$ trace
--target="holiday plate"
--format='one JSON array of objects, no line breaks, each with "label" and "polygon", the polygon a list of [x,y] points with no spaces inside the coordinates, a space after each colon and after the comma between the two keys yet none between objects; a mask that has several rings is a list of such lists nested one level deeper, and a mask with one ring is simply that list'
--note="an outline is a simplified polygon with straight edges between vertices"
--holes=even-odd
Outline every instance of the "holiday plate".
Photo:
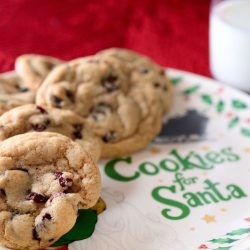
[{"label": "holiday plate", "polygon": [[157,139],[143,151],[129,156],[110,160],[100,163],[103,179],[103,187],[102,196],[107,204],[107,210],[100,215],[94,234],[89,238],[83,241],[78,241],[69,245],[69,250],[188,250],[201,249],[234,250],[238,249],[243,250],[250,249],[250,96],[206,78],[176,70],[168,70],[175,90],[174,103],[171,113],[167,116],[161,133]]},{"label": "holiday plate", "polygon": [[142,151],[129,156],[107,160],[99,163],[102,175],[103,183],[102,198],[106,201],[107,209],[99,215],[95,230],[91,237],[62,247],[63,250],[111,250],[194,250],[199,249],[234,250],[245,250],[250,249],[250,96],[206,78],[177,70],[168,70],[174,89],[174,105],[165,120],[162,131],[152,144]]}]

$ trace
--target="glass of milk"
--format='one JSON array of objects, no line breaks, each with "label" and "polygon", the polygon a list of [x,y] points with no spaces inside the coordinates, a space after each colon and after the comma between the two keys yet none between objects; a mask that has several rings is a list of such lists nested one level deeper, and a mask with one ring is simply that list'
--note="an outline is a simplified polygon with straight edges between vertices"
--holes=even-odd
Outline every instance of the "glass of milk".
[{"label": "glass of milk", "polygon": [[230,85],[248,92],[250,92],[250,0],[214,0],[212,4],[210,16],[210,68],[214,77],[219,80]]}]

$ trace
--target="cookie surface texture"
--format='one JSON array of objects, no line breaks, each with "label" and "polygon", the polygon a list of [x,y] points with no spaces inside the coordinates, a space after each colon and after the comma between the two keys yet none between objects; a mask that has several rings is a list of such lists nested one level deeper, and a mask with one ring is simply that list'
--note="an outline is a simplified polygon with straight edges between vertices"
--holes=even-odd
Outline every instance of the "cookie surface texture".
[{"label": "cookie surface texture", "polygon": [[30,88],[31,89],[37,90],[44,79],[53,68],[62,63],[63,63],[63,61],[53,57],[41,55],[31,54],[26,54],[19,56],[16,60],[15,65],[15,69],[17,73],[20,77],[26,86]]},{"label": "cookie surface texture", "polygon": [[81,144],[92,156],[96,161],[99,159],[102,145],[102,141],[96,136],[92,133],[85,120],[74,112],[70,110],[65,110],[54,108],[44,108],[40,106],[33,104],[28,104],[13,109],[7,112],[0,117],[0,142],[8,138],[16,135],[34,131],[39,132],[54,132],[62,134],[69,137],[73,140]]},{"label": "cookie surface texture", "polygon": [[8,73],[0,74],[0,115],[9,110],[15,107],[21,106],[21,105],[29,103],[34,103],[35,99],[35,92],[26,87],[21,81],[19,77],[13,72],[14,73]]}]

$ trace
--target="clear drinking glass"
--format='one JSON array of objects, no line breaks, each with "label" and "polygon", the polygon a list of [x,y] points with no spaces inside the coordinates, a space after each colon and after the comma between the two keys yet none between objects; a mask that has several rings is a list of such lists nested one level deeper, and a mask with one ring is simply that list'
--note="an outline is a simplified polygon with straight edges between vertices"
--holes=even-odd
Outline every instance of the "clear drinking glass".
[{"label": "clear drinking glass", "polygon": [[214,0],[212,2],[210,14],[210,42],[209,40],[210,48],[210,68],[213,76],[220,81],[245,91],[250,92],[250,0]]}]

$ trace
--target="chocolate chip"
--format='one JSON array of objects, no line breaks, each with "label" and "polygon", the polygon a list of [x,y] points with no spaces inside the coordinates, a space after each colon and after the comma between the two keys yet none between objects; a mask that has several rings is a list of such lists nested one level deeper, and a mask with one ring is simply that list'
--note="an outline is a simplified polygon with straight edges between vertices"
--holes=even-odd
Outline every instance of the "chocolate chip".
[{"label": "chocolate chip", "polygon": [[74,124],[73,127],[74,127],[73,136],[78,139],[82,139],[82,132],[81,134],[83,127],[83,125],[81,124]]},{"label": "chocolate chip", "polygon": [[147,74],[149,71],[150,70],[146,68],[142,68],[141,70],[140,68],[140,73],[145,74]]},{"label": "chocolate chip", "polygon": [[32,192],[28,194],[25,198],[27,200],[32,200],[37,203],[45,203],[48,199],[48,197],[41,194],[35,193],[36,192]]},{"label": "chocolate chip", "polygon": [[107,115],[106,114],[107,112],[111,112],[112,110],[112,106],[106,103],[100,102],[102,103],[97,104],[96,106],[92,107],[90,111],[92,114],[93,119],[97,121],[101,120],[101,116]]},{"label": "chocolate chip", "polygon": [[154,84],[153,82],[153,86],[156,88],[159,88],[160,87],[160,83],[156,82]]},{"label": "chocolate chip", "polygon": [[19,91],[22,92],[28,92],[29,90],[27,87],[19,86]]},{"label": "chocolate chip", "polygon": [[47,241],[52,242],[56,239],[51,238],[53,239],[50,239]]},{"label": "chocolate chip", "polygon": [[50,123],[50,122],[47,118],[43,123],[31,124],[31,126],[34,131],[41,132],[47,129],[47,128]]},{"label": "chocolate chip", "polygon": [[48,213],[46,213],[42,218],[43,222],[45,220],[51,220],[52,218],[52,216]]},{"label": "chocolate chip", "polygon": [[36,240],[40,241],[41,240],[35,228],[34,227],[32,234],[33,232],[33,238]]},{"label": "chocolate chip", "polygon": [[47,114],[47,111],[43,108],[42,107],[37,105],[36,108],[36,109],[42,113],[43,114]]},{"label": "chocolate chip", "polygon": [[54,63],[48,62],[44,64],[49,71],[51,71],[54,67],[56,65],[52,64]]},{"label": "chocolate chip", "polygon": [[120,88],[119,87],[119,86],[117,82],[118,78],[117,76],[111,74],[106,77],[102,79],[102,84],[105,88],[107,91],[108,92],[112,92]]},{"label": "chocolate chip", "polygon": [[50,98],[53,103],[54,103],[57,108],[61,108],[62,99],[54,95],[51,95]]},{"label": "chocolate chip", "polygon": [[114,141],[116,138],[116,132],[114,131],[109,131],[107,134],[102,137],[103,141],[107,143],[111,141]]},{"label": "chocolate chip", "polygon": [[0,189],[0,196],[6,196],[6,193],[4,189]]},{"label": "chocolate chip", "polygon": [[74,102],[75,101],[74,98],[73,92],[71,90],[65,89],[65,93],[68,98],[71,102]]},{"label": "chocolate chip", "polygon": [[163,89],[165,91],[169,90],[168,89],[167,86],[164,86]]}]

